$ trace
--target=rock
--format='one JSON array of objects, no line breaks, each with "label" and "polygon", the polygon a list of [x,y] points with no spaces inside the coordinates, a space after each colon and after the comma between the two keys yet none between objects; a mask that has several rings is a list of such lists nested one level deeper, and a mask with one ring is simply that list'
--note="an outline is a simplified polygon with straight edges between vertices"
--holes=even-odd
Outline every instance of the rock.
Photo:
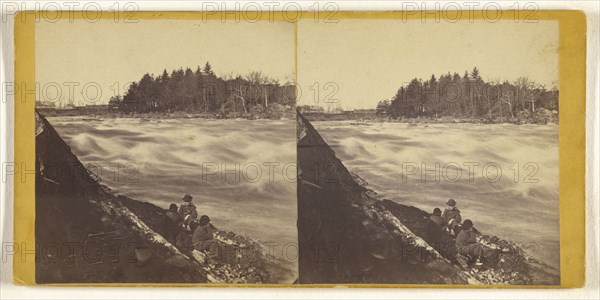
[{"label": "rock", "polygon": [[149,262],[152,257],[152,252],[148,249],[137,249],[135,250],[135,254],[137,261],[137,265],[139,266],[143,266]]},{"label": "rock", "polygon": [[195,267],[189,260],[184,257],[179,255],[176,255],[172,257],[167,259],[165,262],[176,267]]}]

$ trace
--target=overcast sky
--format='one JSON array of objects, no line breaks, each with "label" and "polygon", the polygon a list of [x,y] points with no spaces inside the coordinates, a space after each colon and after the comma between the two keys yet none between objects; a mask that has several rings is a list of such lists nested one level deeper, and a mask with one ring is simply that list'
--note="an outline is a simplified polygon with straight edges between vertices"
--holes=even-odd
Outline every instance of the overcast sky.
[{"label": "overcast sky", "polygon": [[[298,82],[302,92],[299,104],[314,104],[316,87],[315,82],[319,82],[319,97],[322,103],[324,98],[333,93],[333,99],[339,100],[342,108],[374,108],[378,101],[391,98],[402,84],[416,78],[429,79],[433,72],[437,77],[448,72],[457,72],[462,76],[465,71],[477,66],[483,79],[512,81],[521,76],[527,76],[532,80],[544,84],[549,88],[558,81],[558,21],[541,21],[535,24],[504,21],[493,23],[481,21],[471,22],[467,21],[455,23],[414,20],[406,22],[399,20],[354,20],[342,19],[336,24],[317,23],[304,19],[298,23]],[[336,85],[324,86],[330,81]]]},{"label": "overcast sky", "polygon": [[[365,19],[361,20],[341,19],[338,23],[330,24],[304,19],[298,23],[298,57],[297,74],[301,97],[299,104],[315,104],[316,97],[322,103],[326,97],[339,100],[343,108],[374,108],[378,101],[391,98],[400,86],[415,77],[429,78],[433,72],[437,76],[449,71],[461,74],[477,65],[483,78],[489,80],[514,80],[520,76],[526,76],[551,88],[558,80],[558,22],[518,23],[510,21],[500,21],[496,23],[463,21],[456,23]],[[254,70],[259,70],[283,82],[294,76],[294,25],[287,22],[231,22],[191,20],[141,20],[134,24],[115,23],[110,19],[103,19],[96,23],[90,23],[80,20],[70,24],[67,20],[56,23],[41,22],[36,24],[36,79],[40,84],[40,94],[47,99],[55,97],[55,89],[47,84],[55,82],[62,86],[62,98],[67,99],[71,82],[80,84],[73,89],[77,105],[87,104],[82,97],[83,87],[88,83],[87,98],[97,98],[92,83],[98,83],[102,91],[99,103],[106,103],[114,93],[122,94],[129,82],[139,80],[144,73],[160,74],[165,67],[169,71],[180,67],[193,69],[209,60],[218,75],[231,73],[244,74]]]},{"label": "overcast sky", "polygon": [[107,103],[110,96],[114,95],[118,83],[120,95],[128,83],[139,80],[144,73],[161,74],[164,68],[170,73],[173,69],[191,67],[194,71],[198,65],[202,66],[209,60],[217,75],[231,73],[244,75],[251,71],[258,70],[283,82],[288,78],[293,79],[295,70],[294,65],[295,48],[294,37],[294,24],[287,22],[222,22],[218,20],[142,20],[134,24],[115,23],[112,19],[103,19],[96,23],[90,23],[80,20],[70,23],[66,20],[57,23],[41,22],[36,24],[35,32],[36,36],[36,81],[40,83],[40,95],[48,100],[56,98],[55,87],[51,81],[65,87],[61,89],[63,99],[68,99],[70,81],[80,84],[73,88],[76,105],[86,104],[82,95],[83,87],[87,84],[87,99],[96,99],[95,89],[90,83],[98,83],[102,90],[101,103]]}]

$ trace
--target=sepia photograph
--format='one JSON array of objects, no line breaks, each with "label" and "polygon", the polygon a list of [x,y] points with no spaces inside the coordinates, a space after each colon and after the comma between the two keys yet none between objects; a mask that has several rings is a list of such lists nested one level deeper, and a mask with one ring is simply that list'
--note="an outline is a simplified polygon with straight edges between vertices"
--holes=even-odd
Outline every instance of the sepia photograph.
[{"label": "sepia photograph", "polygon": [[318,299],[598,299],[598,271],[599,145],[598,90],[599,6],[588,1],[516,2],[374,1],[90,1],[21,1],[0,1],[2,41],[0,45],[0,157],[2,164],[0,215],[0,299],[129,299],[297,298]]},{"label": "sepia photograph", "polygon": [[300,283],[515,285],[551,286],[560,284],[559,159],[558,21],[518,22],[511,20],[464,20],[449,22],[402,19],[348,18],[329,24],[301,20],[298,24],[298,87],[303,93],[298,102],[297,136],[298,142],[298,232],[300,255],[299,267]]},{"label": "sepia photograph", "polygon": [[484,9],[448,21],[448,11],[364,11],[338,10],[330,3],[316,3],[307,10],[228,10],[208,5],[209,11],[112,10],[93,19],[86,10],[53,16],[38,11],[10,14],[14,29],[14,81],[1,85],[10,98],[2,103],[14,144],[3,160],[3,181],[10,189],[3,209],[3,276],[10,275],[15,286],[90,287],[81,291],[103,287],[167,287],[185,297],[209,297],[227,287],[250,287],[258,293],[273,293],[256,287],[314,290],[333,288],[352,298],[351,288],[399,288],[410,298],[415,287],[435,298],[436,288],[453,289],[494,297],[493,287],[519,294],[535,290],[577,289],[589,283],[594,210],[588,176],[590,120],[585,118],[590,105],[586,47],[587,16],[579,11],[541,11],[525,16],[521,10],[498,11],[496,20]]},{"label": "sepia photograph", "polygon": [[35,206],[35,237],[37,245],[35,273],[36,283],[172,283],[291,284],[298,280],[295,117],[296,113],[294,23],[274,20],[251,22],[226,21],[221,19],[140,19],[133,24],[105,18],[92,23],[84,19],[35,22],[35,78],[39,95],[36,104],[35,159],[36,163]]}]

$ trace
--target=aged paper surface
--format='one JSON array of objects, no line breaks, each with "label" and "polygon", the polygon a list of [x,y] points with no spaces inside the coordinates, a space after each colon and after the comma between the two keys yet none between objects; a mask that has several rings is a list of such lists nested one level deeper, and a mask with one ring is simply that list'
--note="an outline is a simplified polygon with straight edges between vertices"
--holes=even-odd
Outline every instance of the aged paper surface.
[{"label": "aged paper surface", "polygon": [[[343,12],[335,24],[316,23],[309,13],[292,22],[282,17],[250,24],[204,19],[202,13],[140,13],[140,23],[116,25],[110,22],[55,24],[16,23],[16,79],[42,91],[42,100],[18,102],[15,153],[36,172],[35,181],[15,182],[15,242],[37,245],[38,261],[15,261],[15,281],[26,284],[175,284],[312,286],[316,285],[458,287],[574,287],[583,284],[584,238],[584,193],[585,35],[585,17],[577,12],[541,11],[535,24],[518,23],[510,16],[493,24],[480,17],[451,24],[428,23],[399,12]],[[64,46],[64,39],[80,38],[83,46],[77,51]],[[172,215],[176,226],[170,226],[169,204],[177,205]]]}]

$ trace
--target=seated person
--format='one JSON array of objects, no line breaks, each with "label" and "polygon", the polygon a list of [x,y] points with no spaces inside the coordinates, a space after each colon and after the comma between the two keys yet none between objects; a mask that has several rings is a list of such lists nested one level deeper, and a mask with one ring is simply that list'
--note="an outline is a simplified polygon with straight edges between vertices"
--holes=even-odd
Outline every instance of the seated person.
[{"label": "seated person", "polygon": [[165,237],[168,241],[172,242],[176,240],[176,238],[179,233],[181,228],[180,225],[181,219],[177,211],[178,208],[176,204],[172,203],[165,214],[166,217],[164,226],[165,230]]},{"label": "seated person", "polygon": [[210,222],[210,218],[204,214],[200,219],[198,225],[195,229],[192,238],[192,242],[194,249],[201,251],[205,251],[208,256],[208,264],[217,264],[219,260],[219,248],[218,241],[214,237],[214,228]]},{"label": "seated person", "polygon": [[190,195],[186,194],[183,198],[184,204],[183,202],[179,208],[178,213],[182,219],[184,219],[188,216],[192,216],[190,217],[195,220],[198,216],[197,212],[196,207],[192,202],[193,197]]},{"label": "seated person", "polygon": [[462,218],[459,210],[456,206],[457,202],[453,199],[449,199],[447,202],[448,207],[444,211],[441,215],[441,217],[445,222],[447,226],[448,231],[453,233],[457,236],[460,229],[460,223],[462,222]]},{"label": "seated person", "polygon": [[174,222],[178,224],[181,220],[180,216],[177,211],[178,211],[178,208],[176,204],[174,203],[172,203],[169,208],[165,215]]},{"label": "seated person", "polygon": [[476,265],[480,266],[482,265],[481,260],[482,257],[488,261],[492,261],[497,259],[497,252],[493,249],[485,246],[477,242],[476,237],[477,235],[474,230],[472,221],[467,219],[463,222],[462,229],[459,233],[456,239],[456,247],[459,253],[466,256],[474,256],[476,259]]},{"label": "seated person", "polygon": [[193,247],[192,240],[192,236],[195,231],[196,227],[198,226],[198,222],[194,219],[193,219],[191,215],[186,215],[184,219],[180,221],[177,227],[179,232],[176,238],[176,246],[181,249],[191,251]]},{"label": "seated person", "polygon": [[446,223],[441,217],[441,208],[435,208],[432,215],[429,218],[428,226],[427,228],[429,240],[434,243],[442,242],[443,232]]}]

